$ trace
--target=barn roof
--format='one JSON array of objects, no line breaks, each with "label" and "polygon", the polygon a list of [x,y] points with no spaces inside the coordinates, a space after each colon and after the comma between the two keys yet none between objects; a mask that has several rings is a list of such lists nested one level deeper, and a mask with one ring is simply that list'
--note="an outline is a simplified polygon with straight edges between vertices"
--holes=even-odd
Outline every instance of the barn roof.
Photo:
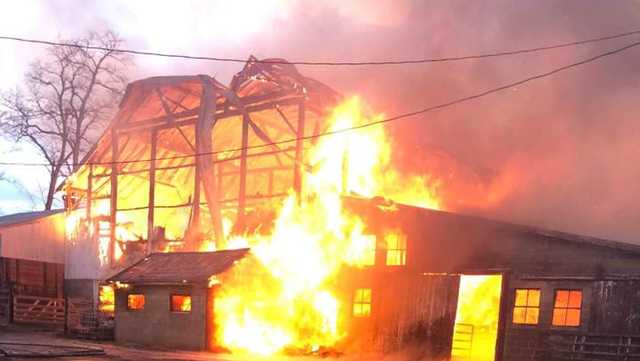
[{"label": "barn roof", "polygon": [[53,210],[37,211],[17,213],[3,216],[0,216],[0,227],[22,223],[26,223],[55,214],[61,213],[65,210],[59,209],[61,210]]},{"label": "barn roof", "polygon": [[376,208],[380,207],[389,206],[406,212],[413,211],[418,213],[417,219],[421,221],[427,216],[443,217],[452,221],[457,221],[458,225],[469,226],[474,224],[488,229],[492,229],[526,235],[532,235],[538,239],[544,239],[556,242],[567,242],[592,246],[607,248],[640,255],[640,245],[638,240],[613,240],[543,228],[530,225],[518,224],[484,217],[475,215],[417,207],[398,203],[378,197],[370,199],[351,196],[346,198],[349,203],[355,205],[357,209],[363,210],[362,206],[372,206]]},{"label": "barn roof", "polygon": [[231,267],[234,263],[247,255],[249,251],[248,249],[238,249],[209,252],[189,252],[155,253],[151,254],[107,280],[109,282],[118,282],[134,284],[188,284],[206,282],[211,276],[222,273]]}]

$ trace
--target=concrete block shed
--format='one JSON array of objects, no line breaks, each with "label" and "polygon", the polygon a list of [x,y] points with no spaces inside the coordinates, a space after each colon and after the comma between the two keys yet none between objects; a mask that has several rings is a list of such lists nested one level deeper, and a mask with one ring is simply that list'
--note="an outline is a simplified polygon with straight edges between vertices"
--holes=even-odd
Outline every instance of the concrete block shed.
[{"label": "concrete block shed", "polygon": [[193,350],[213,349],[213,311],[215,288],[209,286],[209,279],[213,276],[220,274],[232,267],[234,263],[247,255],[247,249],[210,252],[153,253],[107,280],[117,284],[115,295],[115,338],[117,342],[151,345]]}]

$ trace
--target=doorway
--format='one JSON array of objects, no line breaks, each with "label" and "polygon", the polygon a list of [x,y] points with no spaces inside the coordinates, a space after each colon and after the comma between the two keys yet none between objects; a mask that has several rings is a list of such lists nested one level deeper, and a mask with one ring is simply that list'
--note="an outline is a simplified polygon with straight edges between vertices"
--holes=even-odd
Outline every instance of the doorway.
[{"label": "doorway", "polygon": [[495,357],[498,332],[502,287],[502,275],[461,275],[460,281],[452,346],[451,359],[457,361],[494,361]]}]

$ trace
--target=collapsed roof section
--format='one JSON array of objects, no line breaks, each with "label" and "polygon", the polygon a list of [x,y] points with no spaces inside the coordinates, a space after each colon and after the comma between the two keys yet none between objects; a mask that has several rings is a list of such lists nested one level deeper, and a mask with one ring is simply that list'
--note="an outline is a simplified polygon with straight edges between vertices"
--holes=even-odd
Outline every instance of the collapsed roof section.
[{"label": "collapsed roof section", "polygon": [[99,216],[111,221],[111,238],[115,237],[117,223],[127,223],[133,227],[134,238],[152,240],[155,227],[163,227],[164,236],[176,239],[187,237],[186,229],[197,229],[199,233],[214,232],[216,240],[222,238],[222,219],[241,220],[247,209],[261,202],[286,195],[290,188],[300,190],[305,142],[296,139],[324,132],[326,115],[340,100],[341,96],[326,85],[301,75],[294,66],[277,59],[259,61],[252,56],[227,87],[207,75],[151,77],[129,84],[117,114],[105,132],[77,170],[66,182],[68,198],[73,200],[76,208],[86,210],[83,218],[90,219]]}]

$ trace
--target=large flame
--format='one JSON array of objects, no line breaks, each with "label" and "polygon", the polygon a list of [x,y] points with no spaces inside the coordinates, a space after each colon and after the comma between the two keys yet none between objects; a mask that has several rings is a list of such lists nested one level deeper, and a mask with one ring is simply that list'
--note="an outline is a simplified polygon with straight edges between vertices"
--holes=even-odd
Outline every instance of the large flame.
[{"label": "large flame", "polygon": [[[360,267],[372,265],[375,259],[376,236],[366,233],[364,220],[344,209],[342,195],[355,194],[368,197],[380,195],[406,203],[438,209],[439,203],[434,193],[434,183],[427,177],[400,177],[397,171],[391,167],[391,146],[383,127],[370,127],[322,138],[313,146],[305,161],[312,167],[305,176],[303,193],[299,198],[293,191],[280,207],[272,230],[266,234],[259,233],[230,238],[227,248],[251,247],[253,256],[243,260],[219,281],[214,316],[217,324],[216,342],[232,350],[257,354],[270,354],[289,348],[313,351],[320,346],[333,346],[345,336],[344,318],[351,310],[351,305],[341,303],[334,290],[338,271],[345,265]],[[359,98],[352,98],[336,108],[329,119],[331,132],[356,126],[375,120],[365,116]]]}]

